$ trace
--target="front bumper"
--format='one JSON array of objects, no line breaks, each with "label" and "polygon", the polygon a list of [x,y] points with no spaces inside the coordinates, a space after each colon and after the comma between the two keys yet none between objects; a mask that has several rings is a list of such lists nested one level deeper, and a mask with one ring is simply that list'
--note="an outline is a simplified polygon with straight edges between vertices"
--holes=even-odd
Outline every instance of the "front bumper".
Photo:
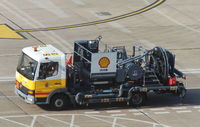
[{"label": "front bumper", "polygon": [[17,95],[24,100],[26,100],[24,101],[30,104],[35,104],[35,97],[31,95],[28,94],[28,95],[25,94],[20,91],[19,89],[15,88],[15,94]]}]

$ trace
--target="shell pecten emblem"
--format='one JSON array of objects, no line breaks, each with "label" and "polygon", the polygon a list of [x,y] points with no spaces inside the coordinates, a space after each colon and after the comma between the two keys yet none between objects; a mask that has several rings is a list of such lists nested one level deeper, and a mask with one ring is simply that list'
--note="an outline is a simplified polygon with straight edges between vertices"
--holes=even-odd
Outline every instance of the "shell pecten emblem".
[{"label": "shell pecten emblem", "polygon": [[102,68],[108,68],[109,64],[110,66],[110,61],[108,57],[104,57],[100,58],[98,63],[101,69]]}]

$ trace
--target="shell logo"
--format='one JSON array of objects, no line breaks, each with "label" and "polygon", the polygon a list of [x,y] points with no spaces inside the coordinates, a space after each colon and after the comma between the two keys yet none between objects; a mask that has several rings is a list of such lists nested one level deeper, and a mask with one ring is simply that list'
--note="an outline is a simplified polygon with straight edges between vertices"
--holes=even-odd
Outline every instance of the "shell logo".
[{"label": "shell logo", "polygon": [[103,57],[99,59],[99,64],[100,68],[108,68],[108,67],[110,63],[110,61],[108,57]]}]

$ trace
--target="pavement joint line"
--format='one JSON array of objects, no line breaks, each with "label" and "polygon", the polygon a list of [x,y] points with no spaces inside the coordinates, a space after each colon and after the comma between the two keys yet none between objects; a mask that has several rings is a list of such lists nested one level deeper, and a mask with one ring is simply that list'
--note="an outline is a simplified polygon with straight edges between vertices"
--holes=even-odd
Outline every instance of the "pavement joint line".
[{"label": "pavement joint line", "polygon": [[91,112],[83,112],[86,114],[96,114],[101,112],[95,111]]},{"label": "pavement joint line", "polygon": [[158,115],[163,114],[169,114],[171,112],[154,112],[154,114]]},{"label": "pavement joint line", "polygon": [[189,113],[193,111],[190,110],[183,110],[179,111],[175,111],[178,113]]},{"label": "pavement joint line", "polygon": [[111,116],[117,117],[118,116],[126,116],[128,114],[111,114]]},{"label": "pavement joint line", "polygon": [[170,109],[174,110],[180,110],[187,109],[187,107],[174,107]]},{"label": "pavement joint line", "polygon": [[153,111],[162,111],[167,109],[164,108],[154,108],[149,110]]},{"label": "pavement joint line", "polygon": [[109,113],[118,113],[122,111],[120,110],[112,110],[108,111],[105,112]]}]

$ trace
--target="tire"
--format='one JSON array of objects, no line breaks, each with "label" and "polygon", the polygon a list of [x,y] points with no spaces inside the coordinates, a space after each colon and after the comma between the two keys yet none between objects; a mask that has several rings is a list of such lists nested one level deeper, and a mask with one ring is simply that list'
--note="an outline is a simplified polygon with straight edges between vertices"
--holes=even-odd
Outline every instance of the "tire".
[{"label": "tire", "polygon": [[62,110],[68,108],[69,104],[70,104],[70,100],[69,99],[66,95],[62,94],[57,94],[53,96],[50,102],[50,105],[52,109],[57,110]]},{"label": "tire", "polygon": [[138,107],[142,105],[144,101],[145,97],[144,94],[138,92],[136,93],[132,93],[130,100],[130,104],[134,107]]},{"label": "tire", "polygon": [[185,88],[181,88],[183,89],[180,89],[179,93],[179,97],[183,99],[184,98],[185,98],[187,90]]}]

